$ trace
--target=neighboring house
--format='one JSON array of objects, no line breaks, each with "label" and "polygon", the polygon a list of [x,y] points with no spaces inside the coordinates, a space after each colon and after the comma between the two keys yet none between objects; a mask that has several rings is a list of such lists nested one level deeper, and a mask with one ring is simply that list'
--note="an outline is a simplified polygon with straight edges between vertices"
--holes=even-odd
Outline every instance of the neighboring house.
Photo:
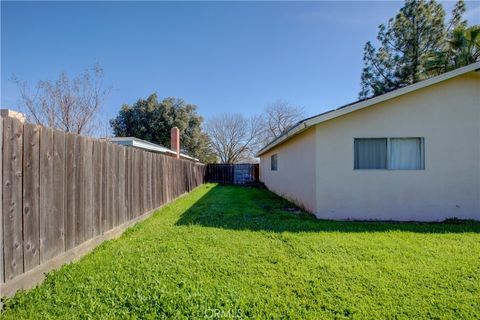
[{"label": "neighboring house", "polygon": [[148,151],[165,155],[172,157],[189,160],[195,162],[199,162],[199,159],[190,156],[184,153],[180,153],[180,135],[179,131],[177,127],[173,127],[171,130],[171,149],[167,148],[163,146],[146,141],[138,138],[132,137],[118,137],[108,138],[108,140],[114,143],[141,149]]},{"label": "neighboring house", "polygon": [[361,101],[303,120],[264,148],[256,155],[260,157],[260,178],[270,190],[293,201],[323,219],[370,219],[393,220],[437,221],[452,217],[480,220],[480,62],[441,75],[385,94]]}]

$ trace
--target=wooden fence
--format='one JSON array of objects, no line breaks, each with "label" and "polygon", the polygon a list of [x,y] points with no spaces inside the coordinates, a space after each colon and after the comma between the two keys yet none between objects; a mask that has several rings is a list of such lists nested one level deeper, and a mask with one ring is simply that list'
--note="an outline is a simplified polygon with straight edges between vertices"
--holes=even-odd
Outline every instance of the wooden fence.
[{"label": "wooden fence", "polygon": [[13,118],[0,118],[0,147],[2,154],[0,161],[0,182],[2,193],[0,200],[0,232],[0,243],[3,253],[0,263],[0,283],[6,283],[93,238],[135,219],[193,189],[204,182],[205,166],[108,142],[26,123],[24,124]]},{"label": "wooden fence", "polygon": [[219,183],[226,184],[245,184],[259,181],[259,164],[208,164],[206,170],[206,181]]}]

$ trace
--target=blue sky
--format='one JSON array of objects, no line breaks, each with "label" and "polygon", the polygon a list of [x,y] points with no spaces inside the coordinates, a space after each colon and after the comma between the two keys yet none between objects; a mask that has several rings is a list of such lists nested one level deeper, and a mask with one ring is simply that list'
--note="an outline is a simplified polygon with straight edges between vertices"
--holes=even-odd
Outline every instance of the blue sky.
[{"label": "blue sky", "polygon": [[[258,113],[269,103],[280,100],[304,107],[308,116],[316,114],[355,100],[358,94],[364,42],[375,39],[378,25],[396,14],[402,2],[159,2],[1,2],[1,107],[16,109],[19,93],[15,85],[9,80],[13,74],[33,85],[39,80],[55,79],[62,70],[73,76],[98,61],[105,70],[106,80],[113,88],[105,107],[104,118],[112,118],[124,102],[130,104],[156,91],[160,97],[179,97],[199,106],[198,112],[206,117],[223,112],[238,112],[248,115]],[[480,23],[480,2],[467,2],[469,23]],[[450,12],[455,2],[443,2],[446,9]]]}]

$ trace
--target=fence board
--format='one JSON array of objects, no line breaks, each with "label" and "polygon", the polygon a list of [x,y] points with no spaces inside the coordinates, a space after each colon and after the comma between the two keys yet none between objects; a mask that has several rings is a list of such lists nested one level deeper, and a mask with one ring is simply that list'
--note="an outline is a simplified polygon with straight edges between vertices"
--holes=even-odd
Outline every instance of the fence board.
[{"label": "fence board", "polygon": [[142,192],[143,186],[143,165],[142,161],[141,152],[137,150],[136,154],[137,158],[136,168],[135,170],[135,174],[137,178],[136,184],[137,184],[136,194],[136,198],[138,202],[138,206],[136,210],[136,216],[139,216],[143,210],[143,196]]},{"label": "fence board", "polygon": [[158,159],[156,154],[152,154],[152,179],[150,187],[152,188],[152,195],[153,207],[158,209],[159,205],[158,200],[157,185],[156,180],[157,182],[157,169]]},{"label": "fence board", "polygon": [[137,209],[136,216],[142,215],[140,214],[145,211],[144,210],[144,206],[143,189],[143,159],[142,152],[138,151],[137,153],[138,159],[138,168],[136,173],[138,177],[137,197],[139,205]]},{"label": "fence board", "polygon": [[40,228],[39,221],[40,193],[39,167],[40,159],[40,127],[32,124],[25,124],[23,138],[23,198],[23,226],[24,262],[25,272],[40,264],[39,247],[40,237],[39,232]]},{"label": "fence board", "polygon": [[77,188],[77,192],[75,200],[76,204],[75,215],[75,244],[78,245],[85,241],[85,206],[84,208],[85,200],[85,182],[84,184],[85,176],[85,137],[81,136],[77,136],[76,143],[76,150],[78,151],[76,154],[76,163],[77,167],[76,174]]},{"label": "fence board", "polygon": [[163,173],[163,177],[162,181],[164,181],[165,186],[164,190],[165,192],[165,202],[169,202],[170,196],[170,190],[169,173],[171,169],[170,167],[170,163],[167,161],[170,159],[166,158],[162,158],[164,166],[165,169]]},{"label": "fence board", "polygon": [[132,178],[132,187],[133,185],[131,197],[132,201],[132,217],[136,217],[138,209],[137,208],[139,203],[138,202],[137,196],[138,188],[138,165],[137,150],[133,149],[131,149],[132,157],[132,170],[131,174]]},{"label": "fence board", "polygon": [[67,133],[66,138],[66,179],[65,188],[66,192],[65,215],[65,244],[66,250],[73,248],[75,245],[76,216],[77,178],[77,157],[78,151],[77,136],[72,133]]},{"label": "fence board", "polygon": [[0,284],[4,282],[4,268],[3,245],[3,215],[4,217],[3,208],[3,159],[4,155],[3,142],[4,133],[3,135],[3,119],[4,118],[0,117],[0,150],[2,151],[0,154]]},{"label": "fence board", "polygon": [[102,161],[101,142],[98,140],[93,140],[93,171],[93,208],[92,213],[94,214],[93,219],[93,236],[97,236],[101,234],[101,226],[103,213],[102,200],[103,193],[102,186]]},{"label": "fence board", "polygon": [[109,208],[109,178],[108,180],[109,174],[109,167],[108,158],[109,160],[108,151],[108,143],[105,141],[100,141],[101,148],[102,166],[102,202],[101,233],[103,233],[108,230],[109,220],[108,216]]},{"label": "fence board", "polygon": [[118,200],[119,224],[123,224],[126,220],[125,199],[125,152],[124,147],[119,146],[118,149],[118,195],[119,193]]},{"label": "fence board", "polygon": [[5,213],[3,217],[4,238],[5,280],[11,279],[24,272],[23,257],[22,215],[22,147],[23,141],[22,132],[23,126],[19,121],[11,118],[4,119],[4,139],[5,143],[3,151],[3,209]]},{"label": "fence board", "polygon": [[131,156],[130,152],[131,148],[126,148],[125,151],[125,213],[126,219],[127,221],[131,219],[131,200],[130,196],[131,192],[131,175],[130,177],[131,168],[130,163],[131,165]]},{"label": "fence board", "polygon": [[113,196],[112,205],[112,227],[116,227],[119,223],[118,224],[119,218],[119,200],[118,177],[119,172],[118,153],[118,146],[114,144],[112,144],[112,154],[113,158],[112,167],[113,182],[112,189]]},{"label": "fence board", "polygon": [[159,156],[158,166],[159,168],[157,175],[157,180],[159,188],[160,200],[160,205],[163,205],[165,202],[165,187],[163,187],[164,181],[164,157]]},{"label": "fence board", "polygon": [[112,172],[112,148],[111,143],[105,142],[104,149],[104,154],[102,153],[104,157],[103,161],[104,167],[103,169],[104,173],[104,177],[103,177],[105,185],[104,188],[105,194],[104,192],[105,209],[104,213],[105,215],[103,219],[105,223],[104,224],[104,232],[106,232],[112,228],[112,203],[113,199],[112,190],[113,179]]},{"label": "fence board", "polygon": [[49,260],[53,255],[51,241],[51,234],[53,234],[53,222],[51,221],[54,217],[53,212],[53,191],[54,193],[53,166],[54,163],[53,158],[54,149],[53,136],[53,130],[49,128],[42,128],[40,136],[40,218],[40,263],[43,263]]},{"label": "fence board", "polygon": [[93,182],[94,182],[93,175],[93,140],[90,138],[85,138],[85,148],[84,152],[85,158],[84,169],[84,214],[85,220],[84,239],[85,241],[93,237],[93,208],[94,203]]},{"label": "fence board", "polygon": [[171,181],[170,176],[172,172],[173,169],[171,165],[170,158],[165,158],[166,166],[167,169],[165,173],[166,190],[167,194],[166,196],[167,198],[167,202],[170,202],[172,189],[171,186]]},{"label": "fence board", "polygon": [[138,153],[139,159],[139,167],[138,171],[139,181],[139,185],[138,194],[140,206],[139,207],[139,212],[137,212],[137,216],[138,214],[139,216],[140,212],[145,212],[146,210],[144,198],[144,155],[140,152]]},{"label": "fence board", "polygon": [[116,151],[116,145],[110,143],[110,151],[111,155],[109,164],[111,172],[111,186],[110,190],[111,194],[110,211],[110,229],[114,228],[117,224],[118,214],[118,195],[117,191],[118,187],[117,177],[118,173],[118,155]]},{"label": "fence board", "polygon": [[64,251],[65,251],[65,234],[64,223],[65,201],[65,167],[66,163],[65,154],[65,132],[58,130],[53,130],[53,143],[54,141],[53,150],[53,199],[53,209],[51,223],[50,227],[51,231],[47,237],[49,245],[49,256],[52,257],[57,255]]},{"label": "fence board", "polygon": [[153,184],[152,186],[153,180],[153,153],[147,153],[148,157],[148,163],[147,176],[148,174],[147,191],[148,199],[149,211],[155,209],[154,205],[153,196]]}]

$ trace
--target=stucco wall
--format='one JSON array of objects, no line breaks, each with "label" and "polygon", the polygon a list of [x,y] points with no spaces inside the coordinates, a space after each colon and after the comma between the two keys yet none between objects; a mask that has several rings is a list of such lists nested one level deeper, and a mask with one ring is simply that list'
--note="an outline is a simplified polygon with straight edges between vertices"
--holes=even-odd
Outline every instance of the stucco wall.
[{"label": "stucco wall", "polygon": [[[260,163],[260,179],[270,190],[302,206],[308,211],[315,212],[316,208],[315,177],[315,142],[316,132],[315,128],[311,128],[279,146],[262,155]],[[271,171],[270,162],[270,156],[273,154],[278,154],[278,171]]]},{"label": "stucco wall", "polygon": [[[316,125],[316,214],[318,218],[337,219],[372,219],[429,221],[440,220],[451,217],[480,219],[480,76],[478,72],[458,77],[343,116]],[[354,170],[354,137],[424,137],[425,145],[425,170]]]}]

